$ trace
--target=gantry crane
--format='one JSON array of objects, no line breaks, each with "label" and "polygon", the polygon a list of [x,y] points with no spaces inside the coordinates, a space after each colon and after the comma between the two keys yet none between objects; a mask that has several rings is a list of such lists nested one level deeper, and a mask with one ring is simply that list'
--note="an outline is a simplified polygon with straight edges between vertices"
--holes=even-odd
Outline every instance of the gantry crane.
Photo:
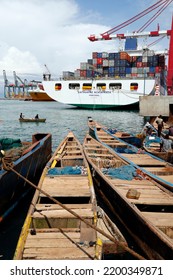
[{"label": "gantry crane", "polygon": [[[166,30],[160,31],[159,28],[156,31],[144,32],[144,29],[150,25],[168,6],[169,5],[173,2],[173,0],[160,0],[143,11],[135,16],[113,28],[103,33],[98,36],[94,35],[90,35],[88,38],[91,42],[107,40],[119,39],[134,38],[149,37],[166,36],[170,36],[169,53],[168,63],[167,78],[167,91],[168,95],[173,95],[173,18],[172,21],[172,25],[170,30]],[[112,34],[123,28],[128,25],[143,17],[147,14],[157,9],[158,9],[154,15],[138,30],[131,33],[121,33],[113,35]]]},{"label": "gantry crane", "polygon": [[45,67],[47,71],[44,73],[43,74],[43,80],[47,80],[50,81],[51,79],[51,74],[46,64],[44,64]]}]

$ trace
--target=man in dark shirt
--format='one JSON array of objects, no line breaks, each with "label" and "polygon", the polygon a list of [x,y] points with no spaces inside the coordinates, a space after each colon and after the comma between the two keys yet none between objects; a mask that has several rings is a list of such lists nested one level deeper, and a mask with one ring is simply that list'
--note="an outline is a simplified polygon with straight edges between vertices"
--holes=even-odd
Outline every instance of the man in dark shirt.
[{"label": "man in dark shirt", "polygon": [[169,136],[173,136],[173,126],[170,126],[169,129]]}]

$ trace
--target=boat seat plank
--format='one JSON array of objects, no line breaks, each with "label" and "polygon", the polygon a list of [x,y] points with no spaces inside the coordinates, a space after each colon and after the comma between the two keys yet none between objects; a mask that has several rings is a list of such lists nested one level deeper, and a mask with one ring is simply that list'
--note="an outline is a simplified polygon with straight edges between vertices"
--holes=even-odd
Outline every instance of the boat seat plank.
[{"label": "boat seat plank", "polygon": [[[56,204],[36,204],[36,209],[37,211],[41,211],[46,210],[46,211],[53,210],[62,209],[62,207],[60,205]],[[92,209],[93,204],[89,203],[87,204],[63,204],[66,206],[71,209]]]},{"label": "boat seat plank", "polygon": [[142,212],[143,215],[153,223],[157,226],[159,227],[160,226],[164,226],[173,227],[173,213],[157,212]]},{"label": "boat seat plank", "polygon": [[165,176],[161,175],[163,176],[159,176],[160,178],[171,183],[173,183],[173,175],[163,175]]},{"label": "boat seat plank", "polygon": [[83,246],[83,242],[80,247],[80,242],[81,234],[78,229],[62,229],[62,232],[57,232],[56,233],[57,229],[51,229],[51,230],[56,232],[51,232],[50,229],[46,229],[41,229],[42,232],[37,231],[36,235],[29,234],[25,246],[23,259],[61,259],[68,259],[72,260],[79,259],[77,260],[84,259],[89,259],[88,254],[94,258],[95,256],[95,246],[91,247]]},{"label": "boat seat plank", "polygon": [[147,156],[143,154],[126,154],[122,153],[122,155],[134,163],[140,166],[165,166],[166,164],[166,162],[155,159],[151,157]]},{"label": "boat seat plank", "polygon": [[171,169],[166,167],[146,167],[145,169],[148,171],[157,175],[173,175],[173,171],[171,167]]},{"label": "boat seat plank", "polygon": [[[69,247],[63,248],[55,248],[57,247],[51,248],[36,248],[26,249],[24,250],[23,259],[26,260],[28,259],[41,260],[87,260],[93,258],[94,260],[95,256],[95,247],[88,247],[83,248],[83,247],[78,248],[74,245],[73,247],[67,248]],[[88,255],[88,254],[91,256],[90,258]]]},{"label": "boat seat plank", "polygon": [[[156,190],[157,191],[150,191],[152,190],[146,191],[148,190],[138,189],[136,187],[136,190],[140,192],[140,199],[148,198],[152,198],[154,195],[154,198],[159,200],[163,200],[167,199],[168,201],[173,203],[173,196],[172,198],[162,192],[160,192]],[[120,191],[125,197],[126,195],[128,190],[125,190],[121,188]]]},{"label": "boat seat plank", "polygon": [[140,204],[149,205],[156,205],[160,206],[158,205],[165,206],[171,206],[173,205],[173,201],[171,201],[166,198],[162,199],[164,198],[160,199],[156,198],[140,198],[139,196],[139,199],[127,199],[130,200],[128,201],[137,205],[139,204],[140,206]]},{"label": "boat seat plank", "polygon": [[119,147],[123,147],[126,148],[127,146],[128,145],[120,142],[108,141],[110,142],[105,141],[103,142],[109,146]]},{"label": "boat seat plank", "polygon": [[148,186],[152,186],[155,187],[155,186],[151,181],[147,180],[135,180],[137,179],[130,180],[126,180],[116,179],[112,178],[111,181],[114,185],[121,185],[119,186],[123,185],[127,186],[136,185]]},{"label": "boat seat plank", "polygon": [[68,156],[63,156],[63,160],[72,159],[83,159],[83,156],[81,155],[66,155]]},{"label": "boat seat plank", "polygon": [[[74,196],[80,197],[85,196],[90,196],[90,190],[88,184],[88,178],[85,176],[57,176],[53,177],[46,177],[43,183],[42,189],[52,196],[66,196],[64,197],[71,196],[69,197]],[[45,195],[44,194],[40,194],[41,197],[45,197]]]},{"label": "boat seat plank", "polygon": [[71,155],[80,154],[82,157],[81,152],[80,150],[70,150],[72,151],[68,151],[68,155]]},{"label": "boat seat plank", "polygon": [[114,156],[112,154],[106,153],[107,154],[99,153],[89,153],[87,154],[91,157],[105,157],[105,159],[109,158],[113,158]]},{"label": "boat seat plank", "polygon": [[[35,218],[39,218],[41,219],[46,217],[49,218],[56,219],[73,218],[78,219],[75,216],[66,210],[64,209],[58,209],[56,210],[52,210],[46,211],[48,210],[39,211],[35,211],[32,216],[35,220]],[[93,210],[91,209],[78,209],[76,208],[74,212],[80,216],[84,218],[93,218]]]}]

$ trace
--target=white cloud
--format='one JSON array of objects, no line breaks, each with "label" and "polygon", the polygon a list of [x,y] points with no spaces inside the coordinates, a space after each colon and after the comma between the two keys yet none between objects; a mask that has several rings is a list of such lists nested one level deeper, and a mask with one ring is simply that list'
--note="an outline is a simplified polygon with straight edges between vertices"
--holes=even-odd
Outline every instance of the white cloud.
[{"label": "white cloud", "polygon": [[[114,41],[104,42],[98,42],[92,43],[87,38],[91,33],[99,34],[109,29],[113,26],[121,22],[119,17],[122,13],[119,15],[115,10],[116,16],[112,21],[112,26],[106,25],[106,16],[111,21],[108,14],[104,14],[104,9],[101,14],[101,5],[106,5],[107,2],[98,0],[100,6],[96,6],[95,1],[92,7],[86,10],[79,6],[80,0],[17,0],[0,0],[0,28],[1,32],[0,43],[0,75],[3,69],[7,71],[14,71],[22,73],[29,73],[42,74],[44,70],[44,63],[48,66],[52,74],[59,75],[63,71],[72,71],[80,67],[80,62],[88,61],[86,60],[91,57],[93,51],[116,51],[116,47],[119,43]],[[111,12],[114,17],[113,9],[117,9],[115,3],[112,7],[109,3]],[[129,13],[131,16],[135,14],[133,9],[133,14]],[[142,2],[139,0],[138,5]],[[129,3],[129,8],[132,6]]]}]

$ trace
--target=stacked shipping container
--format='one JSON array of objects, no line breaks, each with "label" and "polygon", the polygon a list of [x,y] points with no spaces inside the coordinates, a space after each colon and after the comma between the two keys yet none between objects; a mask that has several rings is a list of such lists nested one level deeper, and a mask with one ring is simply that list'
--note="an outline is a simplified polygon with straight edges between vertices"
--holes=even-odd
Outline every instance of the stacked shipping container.
[{"label": "stacked shipping container", "polygon": [[72,76],[78,79],[83,78],[90,79],[94,77],[127,78],[137,77],[138,78],[152,77],[163,78],[165,67],[165,55],[155,55],[153,51],[146,49],[141,56],[130,56],[126,51],[113,53],[101,52],[92,52],[92,58],[87,60],[87,62],[80,62],[80,69],[74,70],[74,75],[70,72],[69,77],[68,76],[67,71],[64,78],[71,78]]}]

